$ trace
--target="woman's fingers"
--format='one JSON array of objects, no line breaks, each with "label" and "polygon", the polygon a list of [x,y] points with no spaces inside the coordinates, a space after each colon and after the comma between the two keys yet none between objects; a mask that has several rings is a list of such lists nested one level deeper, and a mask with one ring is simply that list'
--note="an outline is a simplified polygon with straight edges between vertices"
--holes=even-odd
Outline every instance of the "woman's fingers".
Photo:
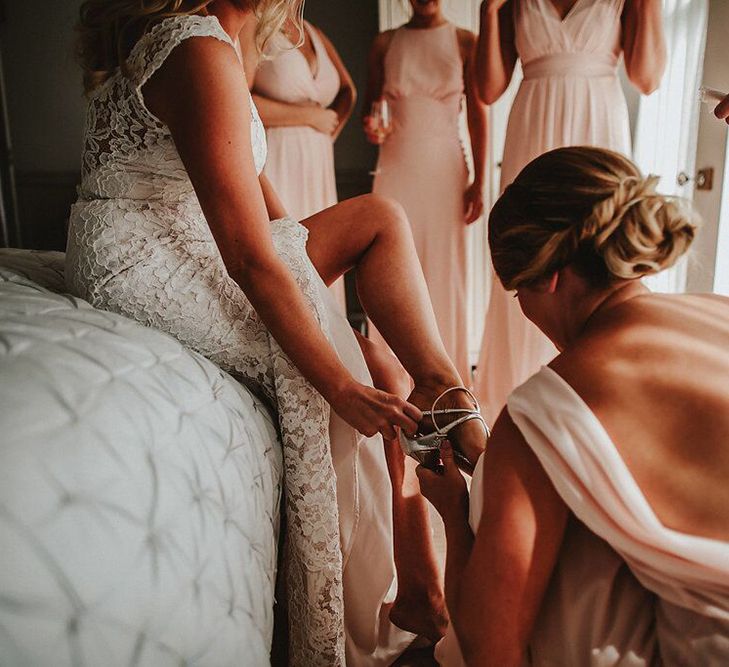
[{"label": "woman's fingers", "polygon": [[421,464],[416,467],[416,474],[420,483],[422,493],[427,497],[427,493],[429,488],[429,483],[440,475],[434,471]]},{"label": "woman's fingers", "polygon": [[446,439],[442,444],[440,451],[441,460],[443,465],[445,475],[449,476],[460,475],[460,472],[455,462],[453,450],[451,443]]},{"label": "woman's fingers", "polygon": [[415,419],[406,412],[405,407],[408,403],[397,397],[392,397],[386,411],[386,416],[389,423],[394,426],[397,426],[404,430],[407,434],[411,435],[417,432],[418,424],[419,420]]},{"label": "woman's fingers", "polygon": [[720,119],[724,119],[729,124],[729,94],[717,105],[714,111],[715,115]]},{"label": "woman's fingers", "polygon": [[420,422],[423,418],[423,414],[421,410],[416,406],[406,401],[403,401],[403,410],[405,414],[413,420],[416,424]]}]

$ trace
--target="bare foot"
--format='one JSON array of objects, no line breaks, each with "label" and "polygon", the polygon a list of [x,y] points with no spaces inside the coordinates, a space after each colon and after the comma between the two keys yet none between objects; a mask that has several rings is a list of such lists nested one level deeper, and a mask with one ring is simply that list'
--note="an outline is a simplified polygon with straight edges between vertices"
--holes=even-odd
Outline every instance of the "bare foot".
[{"label": "bare foot", "polygon": [[443,594],[440,590],[429,593],[421,588],[422,595],[418,596],[418,591],[410,586],[411,593],[402,596],[398,595],[390,611],[389,617],[392,623],[401,629],[426,638],[434,643],[438,642],[445,634],[449,623],[449,619]]},{"label": "bare foot", "polygon": [[[458,426],[453,429],[448,438],[455,448],[465,455],[473,467],[486,447],[487,433],[482,423],[478,420],[474,419]],[[428,386],[422,385],[417,385],[407,400],[422,410],[430,410],[434,399],[438,397],[448,387],[461,385],[456,379],[453,383],[440,383]],[[467,393],[462,391],[454,391],[446,395],[438,404],[437,409],[446,408],[462,408],[471,409],[475,407],[473,401]],[[421,432],[428,432],[435,430],[436,426],[430,417],[425,417],[420,426]],[[438,425],[442,428],[449,423],[448,416],[438,421]],[[449,420],[453,422],[454,416]]]}]

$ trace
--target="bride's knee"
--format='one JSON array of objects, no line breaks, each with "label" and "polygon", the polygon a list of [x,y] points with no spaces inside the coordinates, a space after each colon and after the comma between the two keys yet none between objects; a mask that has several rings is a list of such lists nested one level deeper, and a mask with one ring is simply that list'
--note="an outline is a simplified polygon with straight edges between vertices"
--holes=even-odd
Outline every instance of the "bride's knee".
[{"label": "bride's knee", "polygon": [[388,228],[397,227],[408,228],[407,216],[402,205],[394,199],[389,197],[373,193],[365,196],[369,214],[375,220],[381,225]]}]

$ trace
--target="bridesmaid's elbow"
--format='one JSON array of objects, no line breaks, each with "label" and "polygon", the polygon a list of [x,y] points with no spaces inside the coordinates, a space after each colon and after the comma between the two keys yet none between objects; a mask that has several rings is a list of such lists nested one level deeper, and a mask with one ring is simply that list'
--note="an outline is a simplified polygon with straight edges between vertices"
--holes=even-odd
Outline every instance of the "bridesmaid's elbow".
[{"label": "bridesmaid's elbow", "polygon": [[662,76],[662,71],[660,72],[645,72],[635,73],[629,76],[632,83],[642,95],[649,95],[656,91],[660,84]]},{"label": "bridesmaid's elbow", "polygon": [[480,82],[477,88],[478,97],[484,105],[489,106],[495,103],[504,93],[507,86],[500,85],[492,83]]},{"label": "bridesmaid's elbow", "polygon": [[650,63],[638,63],[632,66],[626,60],[626,70],[631,83],[637,88],[639,92],[645,95],[649,95],[657,90],[660,85],[666,66],[666,55],[664,50],[660,50],[652,56]]}]

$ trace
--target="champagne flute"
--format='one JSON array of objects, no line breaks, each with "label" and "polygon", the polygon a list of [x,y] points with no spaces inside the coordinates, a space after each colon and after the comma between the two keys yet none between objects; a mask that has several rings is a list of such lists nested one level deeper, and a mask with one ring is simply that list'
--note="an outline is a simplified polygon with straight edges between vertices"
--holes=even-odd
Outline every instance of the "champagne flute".
[{"label": "champagne flute", "polygon": [[709,87],[703,86],[699,90],[699,97],[701,102],[710,106],[714,106],[722,101],[726,97],[727,93]]},{"label": "champagne flute", "polygon": [[[370,128],[380,142],[380,146],[384,142],[391,131],[391,118],[389,104],[386,98],[381,98],[372,103],[369,116]],[[372,175],[376,175],[382,172],[379,168],[369,173]]]}]

